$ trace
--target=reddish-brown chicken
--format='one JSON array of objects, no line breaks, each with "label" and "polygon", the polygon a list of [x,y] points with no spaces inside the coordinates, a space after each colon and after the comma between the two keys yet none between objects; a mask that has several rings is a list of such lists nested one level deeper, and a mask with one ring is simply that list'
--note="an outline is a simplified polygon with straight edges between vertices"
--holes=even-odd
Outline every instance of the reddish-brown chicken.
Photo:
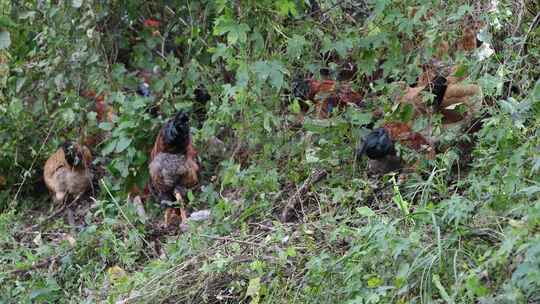
[{"label": "reddish-brown chicken", "polygon": [[[442,113],[444,125],[452,124],[460,121],[467,122],[471,115],[478,110],[478,101],[475,97],[481,96],[481,90],[479,86],[474,84],[463,84],[459,83],[462,79],[454,77],[444,77],[431,71],[422,75],[416,87],[405,87],[405,93],[397,100],[403,104],[411,104],[414,109],[414,118],[430,113]],[[434,99],[431,105],[427,104],[423,97],[422,92],[427,92],[434,94]],[[454,108],[460,105],[464,106],[467,110],[464,116]]]},{"label": "reddish-brown chicken", "polygon": [[[322,80],[322,81],[311,79],[298,79],[293,81],[292,86],[292,92],[295,97],[302,101],[310,100],[315,101],[317,113],[320,118],[326,118],[332,112],[334,108],[343,108],[350,104],[360,105],[362,101],[362,95],[352,89],[348,83],[344,83],[331,80]],[[307,111],[307,105],[302,103],[302,110]]]},{"label": "reddish-brown chicken", "polygon": [[66,141],[45,163],[44,172],[44,180],[52,196],[55,203],[59,203],[64,201],[68,195],[77,198],[88,190],[91,186],[93,175],[90,168],[92,158],[89,148],[70,141]]},{"label": "reddish-brown chicken", "polygon": [[179,209],[168,207],[165,212],[165,224],[168,226],[180,220],[183,225],[187,221],[187,216],[185,208],[184,199],[187,189],[194,187],[198,184],[198,174],[200,169],[197,160],[197,153],[192,145],[190,132],[189,119],[186,113],[180,111],[162,127],[157,137],[153,148],[151,154],[149,169],[151,181],[150,186],[150,191],[154,197],[161,205],[165,205],[176,200],[180,205]]}]

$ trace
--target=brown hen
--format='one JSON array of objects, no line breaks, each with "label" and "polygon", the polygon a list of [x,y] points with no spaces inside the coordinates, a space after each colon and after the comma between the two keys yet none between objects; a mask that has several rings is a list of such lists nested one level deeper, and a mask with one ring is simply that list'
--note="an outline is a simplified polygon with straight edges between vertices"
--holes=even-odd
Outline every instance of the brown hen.
[{"label": "brown hen", "polygon": [[[320,118],[327,118],[334,108],[343,108],[350,104],[360,105],[362,101],[362,95],[351,88],[350,84],[343,82],[339,82],[331,80],[323,80],[321,81],[313,79],[297,79],[293,81],[292,88],[293,95],[301,101],[311,100],[315,102],[317,113]],[[307,104],[302,104],[302,110],[307,112]]]},{"label": "brown hen", "polygon": [[44,178],[46,185],[49,189],[55,203],[59,203],[64,201],[68,195],[77,198],[88,190],[91,186],[93,175],[90,168],[92,158],[89,148],[70,141],[66,141],[45,163],[44,172]]}]

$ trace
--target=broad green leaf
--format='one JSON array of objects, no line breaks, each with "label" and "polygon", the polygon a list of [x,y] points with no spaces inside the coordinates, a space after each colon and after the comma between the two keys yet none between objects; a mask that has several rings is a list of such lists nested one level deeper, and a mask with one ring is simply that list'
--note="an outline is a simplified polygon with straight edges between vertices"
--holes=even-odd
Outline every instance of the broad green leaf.
[{"label": "broad green leaf", "polygon": [[117,153],[121,153],[122,152],[131,144],[132,140],[131,138],[123,137],[121,137],[118,141],[115,152]]},{"label": "broad green leaf", "polygon": [[12,28],[17,26],[17,24],[11,20],[8,16],[0,16],[0,28]]},{"label": "broad green leaf", "polygon": [[266,50],[265,47],[265,42],[263,37],[259,31],[254,31],[252,34],[250,39],[253,43],[253,48],[255,53],[258,54],[262,53]]},{"label": "broad green leaf", "polygon": [[3,49],[7,49],[11,45],[11,41],[10,34],[8,31],[1,31],[0,34],[0,50]]},{"label": "broad green leaf", "polygon": [[295,2],[287,0],[279,0],[275,2],[275,4],[276,8],[281,16],[288,16],[289,14],[293,16],[297,16],[298,12],[297,11]]},{"label": "broad green leaf", "polygon": [[469,66],[466,64],[461,64],[458,68],[454,73],[453,76],[458,77],[458,78],[466,76],[469,70]]},{"label": "broad green leaf", "polygon": [[216,48],[210,48],[209,51],[212,55],[211,59],[212,63],[216,62],[219,58],[223,58],[224,59],[228,58],[232,56],[232,51],[226,44],[222,43],[218,43]]},{"label": "broad green leaf", "polygon": [[283,75],[286,70],[280,62],[276,61],[272,61],[268,62],[264,61],[259,61],[254,64],[253,69],[259,80],[265,81],[269,78],[270,83],[274,88],[281,89],[284,79]]},{"label": "broad green leaf", "polygon": [[350,39],[343,39],[345,40],[340,40],[333,42],[334,48],[340,57],[342,58],[346,57],[350,49],[352,49],[353,45],[352,40]]},{"label": "broad green leaf", "polygon": [[121,161],[115,161],[114,164],[114,168],[120,173],[121,177],[125,178],[127,177],[129,173],[129,169],[128,162],[124,160],[119,160]]},{"label": "broad green leaf", "polygon": [[377,215],[375,213],[375,212],[368,207],[366,206],[361,206],[363,207],[356,208],[356,210],[361,216],[370,217]]},{"label": "broad green leaf", "polygon": [[287,51],[287,55],[291,58],[296,59],[300,59],[300,57],[303,53],[304,47],[308,44],[304,37],[296,34],[295,34],[288,40]]},{"label": "broad green leaf", "polygon": [[9,112],[14,114],[17,115],[23,110],[23,104],[21,100],[16,98],[15,98],[11,100],[9,107]]},{"label": "broad green leaf", "polygon": [[216,20],[216,24],[213,31],[214,35],[219,36],[227,34],[227,41],[229,45],[233,45],[237,43],[237,42],[244,43],[247,41],[247,34],[250,30],[250,27],[244,23],[238,24],[229,17],[222,16]]},{"label": "broad green leaf", "polygon": [[365,125],[369,124],[372,120],[372,114],[370,113],[365,112],[361,112],[355,109],[350,109],[352,110],[348,111],[350,117],[350,121],[352,125],[356,125],[358,126]]},{"label": "broad green leaf", "polygon": [[117,140],[112,140],[111,142],[107,143],[107,145],[101,150],[102,154],[102,155],[106,156],[113,152],[115,149],[117,144]]},{"label": "broad green leaf", "polygon": [[239,66],[236,73],[236,85],[241,88],[247,88],[249,81],[249,66],[245,62],[241,62]]},{"label": "broad green leaf", "polygon": [[76,115],[72,108],[68,108],[62,112],[62,117],[64,121],[68,124],[72,124],[75,121]]},{"label": "broad green leaf", "polygon": [[72,7],[75,8],[80,8],[82,6],[83,0],[72,0]]}]

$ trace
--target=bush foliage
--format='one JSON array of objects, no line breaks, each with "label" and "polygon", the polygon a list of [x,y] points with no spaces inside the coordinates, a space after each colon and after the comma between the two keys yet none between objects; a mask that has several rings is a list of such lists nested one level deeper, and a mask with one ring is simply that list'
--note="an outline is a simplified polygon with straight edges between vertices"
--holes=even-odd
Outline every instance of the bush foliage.
[{"label": "bush foliage", "polygon": [[[92,303],[96,302],[195,303],[540,303],[540,67],[540,5],[534,1],[448,1],[342,0],[216,1],[66,0],[0,1],[0,193],[0,303]],[[442,61],[482,87],[481,129],[471,137],[470,163],[456,170],[460,153],[454,142],[468,136],[458,133],[436,133],[450,148],[433,160],[423,162],[405,180],[395,174],[377,178],[367,175],[365,160],[355,160],[354,150],[378,107],[384,109],[386,119],[404,116],[393,106],[399,81],[412,83],[446,42],[451,51],[442,54]],[[156,233],[150,222],[140,217],[127,195],[136,186],[142,189],[146,183],[149,152],[161,124],[180,108],[190,111],[194,140],[204,166],[201,190],[188,193],[190,206],[212,209],[212,221],[191,225],[189,232],[172,235]],[[91,198],[75,208],[75,223],[62,213],[50,218],[60,206],[53,206],[42,180],[42,167],[47,158],[67,139],[84,141],[98,134],[106,134],[91,147],[100,174]],[[365,108],[351,107],[324,120],[308,115],[300,125],[297,120],[301,105],[289,94],[294,77],[320,76],[322,70],[335,77],[344,61],[354,63],[358,70],[351,83],[354,89],[364,93]],[[475,24],[483,25],[478,37],[495,52],[486,59],[457,49],[462,35]],[[279,215],[304,182],[319,169],[329,174],[309,187],[291,222],[282,222]],[[98,121],[95,99],[84,92],[103,96],[105,104],[114,110],[112,121]],[[150,98],[135,94],[143,73],[150,74]],[[226,153],[212,153],[211,139],[218,136],[226,145]],[[201,86],[212,96],[205,105],[194,100]],[[150,218],[159,220],[162,212],[151,203],[145,205]],[[403,150],[404,158],[415,158],[411,151]]]}]

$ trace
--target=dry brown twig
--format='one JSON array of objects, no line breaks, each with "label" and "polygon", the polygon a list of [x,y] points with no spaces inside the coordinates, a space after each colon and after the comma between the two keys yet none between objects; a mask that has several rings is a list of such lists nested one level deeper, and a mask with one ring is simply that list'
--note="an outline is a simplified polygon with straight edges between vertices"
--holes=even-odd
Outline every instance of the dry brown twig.
[{"label": "dry brown twig", "polygon": [[299,203],[303,203],[305,195],[308,191],[311,186],[326,177],[328,173],[324,170],[320,169],[315,169],[310,176],[306,179],[302,185],[296,192],[288,201],[285,207],[282,212],[281,217],[282,222],[286,222],[289,217],[289,212]]}]

